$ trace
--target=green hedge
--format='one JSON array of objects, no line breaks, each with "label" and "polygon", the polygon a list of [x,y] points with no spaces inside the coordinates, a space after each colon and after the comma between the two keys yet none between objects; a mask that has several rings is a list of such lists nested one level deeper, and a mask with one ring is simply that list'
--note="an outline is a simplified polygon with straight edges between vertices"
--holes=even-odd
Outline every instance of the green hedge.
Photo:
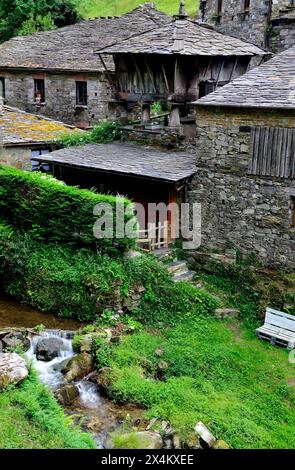
[{"label": "green hedge", "polygon": [[67,318],[76,318],[82,321],[92,321],[106,310],[116,311],[122,305],[126,304],[125,299],[129,299],[134,293],[134,287],[143,286],[145,290],[139,305],[134,305],[132,312],[135,317],[147,324],[154,324],[158,322],[173,323],[185,318],[205,314],[212,314],[217,306],[216,300],[211,296],[185,283],[174,284],[166,269],[161,267],[157,261],[150,256],[142,256],[133,260],[126,260],[119,256],[115,257],[104,254],[97,254],[90,250],[37,243],[27,236],[14,235],[12,239],[3,244],[2,263],[2,275],[4,288],[7,293],[43,311],[51,312]]},{"label": "green hedge", "polygon": [[[36,240],[83,246],[94,246],[107,251],[117,247],[121,251],[134,246],[134,239],[127,238],[115,239],[109,239],[105,238],[96,240],[93,234],[93,229],[96,218],[93,214],[94,207],[100,203],[109,203],[116,211],[116,203],[121,202],[126,208],[131,202],[126,199],[100,194],[87,190],[82,190],[76,187],[68,186],[47,175],[36,173],[26,172],[5,166],[0,166],[0,218],[5,220],[14,227],[27,233]],[[131,215],[126,215],[125,220],[130,219]]]}]

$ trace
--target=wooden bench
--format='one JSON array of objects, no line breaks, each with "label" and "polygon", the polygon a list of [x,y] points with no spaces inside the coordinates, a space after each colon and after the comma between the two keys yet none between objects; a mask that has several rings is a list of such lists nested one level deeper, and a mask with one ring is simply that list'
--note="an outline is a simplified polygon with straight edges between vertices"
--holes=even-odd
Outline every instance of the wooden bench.
[{"label": "wooden bench", "polygon": [[271,343],[271,344],[283,347],[287,349],[295,349],[295,316],[284,313],[275,309],[267,308],[266,311],[265,321],[264,325],[256,330],[256,334],[260,339],[265,340]]}]

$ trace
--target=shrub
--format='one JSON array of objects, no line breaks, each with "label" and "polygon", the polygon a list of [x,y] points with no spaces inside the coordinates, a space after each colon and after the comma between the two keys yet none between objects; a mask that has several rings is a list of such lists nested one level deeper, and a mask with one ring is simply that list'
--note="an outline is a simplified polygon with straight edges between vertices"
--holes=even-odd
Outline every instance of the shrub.
[{"label": "shrub", "polygon": [[[130,206],[131,202],[125,199],[112,196],[103,195],[90,191],[68,186],[47,175],[27,172],[8,167],[0,166],[0,216],[18,229],[28,233],[34,240],[69,244],[80,246],[97,246],[100,250],[111,251],[115,249],[123,250],[134,246],[134,240],[126,237],[121,239],[111,238],[95,239],[93,232],[95,220],[93,213],[94,207],[100,203],[110,204],[116,215],[116,204],[121,203],[125,207]],[[133,217],[132,210],[130,215],[125,215],[125,222]],[[114,230],[116,221],[114,216]]]},{"label": "shrub", "polygon": [[121,137],[121,132],[119,129],[119,124],[115,122],[103,121],[98,125],[94,127],[91,131],[85,132],[78,132],[67,134],[63,137],[57,142],[60,146],[65,147],[77,146],[89,144],[94,143],[99,143],[104,144],[109,143],[115,140],[119,140]]}]

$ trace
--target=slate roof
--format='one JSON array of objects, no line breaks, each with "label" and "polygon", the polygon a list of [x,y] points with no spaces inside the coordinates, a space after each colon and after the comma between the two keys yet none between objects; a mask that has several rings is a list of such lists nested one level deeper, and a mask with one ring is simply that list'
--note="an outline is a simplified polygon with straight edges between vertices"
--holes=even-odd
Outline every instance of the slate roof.
[{"label": "slate roof", "polygon": [[146,178],[151,178],[168,182],[176,182],[187,178],[191,176],[195,173],[195,156],[192,154],[188,154],[166,151],[160,151],[137,145],[117,143],[110,144],[90,144],[85,146],[71,147],[55,151],[49,154],[34,158],[34,160],[50,163],[54,163],[68,166],[101,171],[111,173],[141,177]]},{"label": "slate roof", "polygon": [[[172,18],[146,4],[120,17],[108,18],[99,18],[80,22],[74,25],[64,27],[56,30],[38,33],[28,36],[22,36],[14,38],[0,45],[0,69],[17,68],[47,70],[80,71],[96,72],[104,70],[100,60],[92,51],[98,47],[104,47],[113,43],[115,39],[122,39],[167,23],[171,22]],[[112,59],[108,57],[108,67],[111,71],[114,66]]]},{"label": "slate roof", "polygon": [[289,49],[277,55],[262,65],[253,69],[249,72],[238,78],[216,91],[207,95],[194,103],[199,106],[206,105],[215,106],[260,108],[285,109],[295,109],[295,45]]},{"label": "slate roof", "polygon": [[119,39],[112,45],[102,48],[98,46],[95,52],[108,54],[121,53],[144,54],[162,54],[169,55],[173,54],[190,55],[215,56],[244,56],[263,55],[268,53],[254,45],[233,37],[222,34],[199,24],[192,20],[188,19],[179,19],[175,18],[172,22],[148,32],[134,36],[126,40]]},{"label": "slate roof", "polygon": [[1,143],[5,146],[24,145],[54,142],[60,136],[73,132],[79,132],[79,130],[71,126],[46,118],[27,113],[17,109],[4,106],[0,111],[0,127]]}]

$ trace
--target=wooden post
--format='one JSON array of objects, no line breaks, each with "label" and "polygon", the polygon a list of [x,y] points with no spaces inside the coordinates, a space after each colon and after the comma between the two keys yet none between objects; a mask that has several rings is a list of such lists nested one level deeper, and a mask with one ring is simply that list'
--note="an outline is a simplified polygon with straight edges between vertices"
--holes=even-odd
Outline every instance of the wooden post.
[{"label": "wooden post", "polygon": [[180,127],[181,123],[180,120],[180,116],[179,107],[177,104],[173,103],[172,102],[171,113],[170,111],[169,122],[169,127]]},{"label": "wooden post", "polygon": [[150,105],[144,103],[142,106],[142,118],[141,120],[142,124],[145,124],[150,122]]}]

